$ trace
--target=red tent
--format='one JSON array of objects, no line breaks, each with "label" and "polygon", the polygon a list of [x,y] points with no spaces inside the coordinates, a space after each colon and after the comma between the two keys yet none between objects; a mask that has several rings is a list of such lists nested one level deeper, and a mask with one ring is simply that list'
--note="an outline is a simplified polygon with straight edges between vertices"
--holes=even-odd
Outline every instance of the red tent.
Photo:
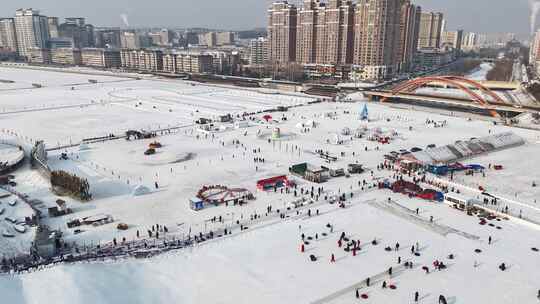
[{"label": "red tent", "polygon": [[292,185],[292,183],[288,180],[287,176],[277,176],[275,177],[274,177],[257,181],[257,188],[261,190],[264,190],[269,188],[278,187],[288,187]]}]

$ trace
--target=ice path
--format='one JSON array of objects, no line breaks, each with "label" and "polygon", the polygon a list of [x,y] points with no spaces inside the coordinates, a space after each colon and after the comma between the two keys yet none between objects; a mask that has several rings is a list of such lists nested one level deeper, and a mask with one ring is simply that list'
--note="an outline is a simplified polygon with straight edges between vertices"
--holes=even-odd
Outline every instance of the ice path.
[{"label": "ice path", "polygon": [[479,240],[480,237],[448,226],[435,223],[416,215],[416,212],[399,204],[394,201],[390,200],[390,202],[386,202],[372,201],[368,202],[369,205],[376,208],[397,216],[409,221],[443,236],[453,233],[461,236],[471,240]]}]

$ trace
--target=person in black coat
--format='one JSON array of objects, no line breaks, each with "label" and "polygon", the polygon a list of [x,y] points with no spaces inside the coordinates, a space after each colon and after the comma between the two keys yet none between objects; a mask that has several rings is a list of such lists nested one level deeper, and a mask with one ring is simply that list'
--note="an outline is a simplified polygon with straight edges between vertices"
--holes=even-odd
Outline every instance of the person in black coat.
[{"label": "person in black coat", "polygon": [[439,304],[447,304],[447,302],[446,298],[442,295],[440,295],[439,298]]}]

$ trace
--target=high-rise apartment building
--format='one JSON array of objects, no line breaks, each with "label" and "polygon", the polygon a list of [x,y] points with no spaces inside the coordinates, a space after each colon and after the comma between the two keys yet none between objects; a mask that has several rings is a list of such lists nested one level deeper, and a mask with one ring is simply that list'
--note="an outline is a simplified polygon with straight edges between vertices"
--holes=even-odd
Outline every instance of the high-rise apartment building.
[{"label": "high-rise apartment building", "polygon": [[57,17],[47,17],[49,32],[49,37],[52,38],[58,38],[59,36],[59,18]]},{"label": "high-rise apartment building", "polygon": [[454,49],[459,51],[463,48],[462,47],[464,35],[463,34],[463,30],[459,30],[455,31],[447,31],[443,33],[442,41],[442,45],[446,45],[450,46]]},{"label": "high-rise apartment building", "polygon": [[135,32],[130,32],[126,31],[121,33],[121,48],[130,49],[137,49],[141,47],[140,39],[139,35]]},{"label": "high-rise apartment building", "polygon": [[536,75],[540,75],[540,30],[534,34],[534,35],[532,39],[530,47],[529,60],[530,65],[532,65],[534,69],[533,70]]},{"label": "high-rise apartment building", "polygon": [[31,9],[20,9],[16,11],[14,21],[15,19],[15,26],[18,50],[21,56],[28,57],[30,54],[29,50],[32,48],[37,48],[41,49],[46,48],[49,37],[48,21],[46,17],[39,14],[39,11]]},{"label": "high-rise apartment building", "polygon": [[443,13],[424,12],[421,16],[420,23],[420,27],[418,43],[418,49],[429,48],[440,48],[442,32],[443,22]]},{"label": "high-rise apartment building", "polygon": [[251,40],[250,43],[250,52],[249,61],[250,65],[261,65],[267,63],[269,59],[268,54],[268,49],[269,45],[268,43],[268,39],[261,37],[260,38]]},{"label": "high-rise apartment building", "polygon": [[7,18],[3,19],[0,19],[0,47],[8,51],[13,52],[18,52],[17,44],[17,40],[15,28],[15,22],[13,18]]},{"label": "high-rise apartment building", "polygon": [[412,4],[410,0],[404,0],[402,4],[401,19],[400,49],[401,65],[401,70],[410,70],[413,66],[414,59],[417,49],[419,35],[421,12],[421,7]]},{"label": "high-rise apartment building", "polygon": [[270,42],[269,54],[270,60],[274,64],[287,64],[296,60],[296,52],[297,16],[297,7],[285,1],[280,2],[274,2],[268,10],[268,38]]},{"label": "high-rise apartment building", "polygon": [[352,62],[353,31],[354,13],[354,8],[352,1],[344,0],[331,0],[327,3],[320,2],[319,0],[305,0],[302,8],[298,11],[297,26],[297,39],[296,62],[306,64],[346,64]]},{"label": "high-rise apartment building", "polygon": [[470,32],[466,34],[465,33],[462,44],[462,49],[467,51],[475,49],[477,46],[478,35],[476,33]]},{"label": "high-rise apartment building", "polygon": [[173,39],[173,34],[170,30],[166,29],[161,29],[163,30],[148,33],[148,35],[152,41],[152,45],[159,46],[167,46],[171,44]]},{"label": "high-rise apartment building", "polygon": [[93,47],[95,42],[94,33],[94,26],[85,23],[85,18],[75,17],[66,18],[64,23],[60,24],[58,27],[59,37],[64,38],[68,38],[73,40],[73,44],[76,48]]},{"label": "high-rise apartment building", "polygon": [[314,63],[316,61],[317,41],[317,29],[321,32],[321,37],[324,29],[317,26],[317,22],[324,16],[323,9],[319,1],[310,0],[306,0],[303,5],[297,13],[296,56],[296,62],[304,64]]},{"label": "high-rise apartment building", "polygon": [[121,30],[118,28],[99,28],[94,31],[94,38],[96,47],[105,48],[121,48]]},{"label": "high-rise apartment building", "polygon": [[353,2],[349,0],[330,0],[327,7],[325,16],[326,30],[326,42],[324,46],[326,49],[326,57],[323,63],[338,64],[348,64],[352,63],[353,51],[354,10]]},{"label": "high-rise apartment building", "polygon": [[360,0],[357,4],[355,15],[355,31],[353,64],[361,67],[361,78],[370,79],[383,79],[395,74],[399,70],[401,50],[400,46],[401,42],[401,32],[402,0]]},{"label": "high-rise apartment building", "polygon": [[226,45],[230,45],[234,44],[234,33],[232,32],[218,32],[216,35],[216,44],[221,46]]},{"label": "high-rise apartment building", "polygon": [[200,45],[203,45],[211,48],[217,46],[217,36],[216,32],[209,32],[200,34],[198,40]]}]

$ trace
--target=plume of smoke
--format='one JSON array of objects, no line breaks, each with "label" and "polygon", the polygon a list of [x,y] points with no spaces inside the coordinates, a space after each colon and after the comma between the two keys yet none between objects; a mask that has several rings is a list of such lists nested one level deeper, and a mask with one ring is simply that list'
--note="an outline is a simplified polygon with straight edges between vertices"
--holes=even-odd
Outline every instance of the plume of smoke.
[{"label": "plume of smoke", "polygon": [[129,27],[129,24],[128,15],[124,13],[120,14],[120,19],[121,17],[122,21],[126,27]]},{"label": "plume of smoke", "polygon": [[534,34],[536,28],[536,24],[538,16],[540,12],[540,0],[529,0],[530,7],[531,11],[530,22],[530,26],[531,34]]}]

